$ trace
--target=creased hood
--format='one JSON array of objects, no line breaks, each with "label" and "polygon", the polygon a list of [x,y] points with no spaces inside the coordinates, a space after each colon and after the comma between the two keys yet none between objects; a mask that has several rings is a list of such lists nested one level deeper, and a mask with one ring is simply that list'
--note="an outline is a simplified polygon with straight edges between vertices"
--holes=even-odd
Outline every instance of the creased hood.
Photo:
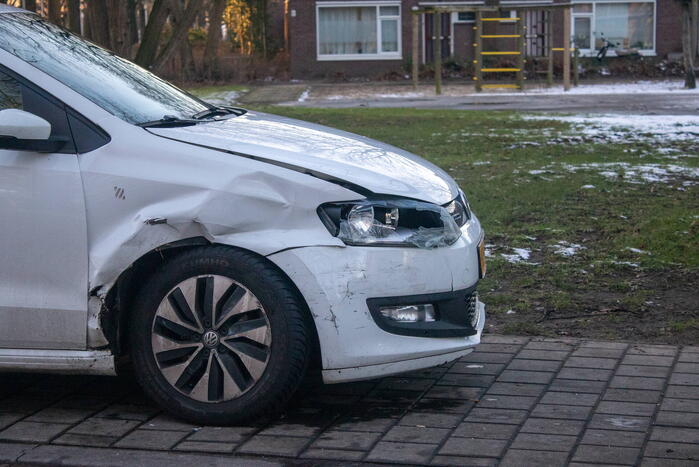
[{"label": "creased hood", "polygon": [[184,142],[251,156],[288,166],[304,169],[356,185],[375,194],[385,194],[401,196],[442,204],[449,202],[458,195],[458,187],[454,180],[441,169],[417,156],[392,146],[354,134],[297,120],[255,112],[250,112],[242,116],[185,127],[165,128],[149,128],[150,133]]}]

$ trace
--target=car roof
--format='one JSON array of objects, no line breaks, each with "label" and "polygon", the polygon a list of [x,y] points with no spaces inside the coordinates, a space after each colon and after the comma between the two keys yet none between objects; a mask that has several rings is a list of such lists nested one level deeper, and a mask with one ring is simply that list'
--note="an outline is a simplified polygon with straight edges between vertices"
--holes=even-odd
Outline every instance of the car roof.
[{"label": "car roof", "polygon": [[12,13],[27,12],[27,10],[22,9],[2,4],[0,4],[0,14],[8,13]]}]

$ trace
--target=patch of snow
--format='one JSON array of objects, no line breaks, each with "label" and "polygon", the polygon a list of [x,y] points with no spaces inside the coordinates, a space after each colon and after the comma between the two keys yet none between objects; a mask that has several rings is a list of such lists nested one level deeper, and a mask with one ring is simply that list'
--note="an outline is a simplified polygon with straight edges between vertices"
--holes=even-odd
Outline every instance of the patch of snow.
[{"label": "patch of snow", "polygon": [[214,93],[201,97],[201,99],[208,103],[218,106],[223,106],[228,105],[235,104],[240,96],[241,92],[237,91],[226,91],[224,92],[220,92]]},{"label": "patch of snow", "polygon": [[585,189],[593,189],[596,187],[593,185],[591,185],[587,184],[589,185],[584,185],[580,188]]},{"label": "patch of snow", "polygon": [[612,180],[618,180],[636,184],[649,183],[664,183],[668,184],[673,182],[680,178],[688,178],[692,180],[684,180],[682,184],[685,186],[691,186],[699,183],[699,168],[693,167],[688,167],[676,164],[633,164],[626,162],[615,162],[611,163],[586,163],[575,165],[562,163],[560,167],[569,172],[576,172],[581,170],[596,171],[599,175]]},{"label": "patch of snow", "polygon": [[566,257],[571,257],[578,253],[581,250],[585,249],[585,247],[579,244],[567,242],[568,241],[560,241],[556,244],[551,246],[554,250],[554,253]]},{"label": "patch of snow", "polygon": [[507,254],[501,253],[501,255],[504,259],[513,264],[523,264],[536,265],[536,263],[527,262],[531,254],[531,250],[523,248],[512,248],[513,254]]},{"label": "patch of snow", "polygon": [[619,265],[630,266],[628,267],[638,268],[639,266],[639,264],[637,263],[625,261],[612,261],[612,264]]},{"label": "patch of snow", "polygon": [[516,314],[516,311],[515,311],[511,309],[510,309],[505,313],[509,315],[510,314]]},{"label": "patch of snow", "polygon": [[555,86],[548,88],[534,88],[526,89],[522,92],[501,92],[493,91],[486,93],[473,94],[472,96],[490,96],[495,95],[504,96],[539,95],[589,95],[612,94],[655,94],[680,93],[695,94],[699,93],[699,89],[685,89],[683,81],[678,80],[645,81],[603,84],[585,84],[573,87],[568,91],[564,91],[563,86]]},{"label": "patch of snow", "polygon": [[631,251],[631,252],[639,254],[649,254],[648,252],[637,248],[630,247],[626,247],[625,250]]},{"label": "patch of snow", "polygon": [[299,97],[297,101],[300,102],[305,102],[308,98],[310,95],[310,88],[306,88]]}]

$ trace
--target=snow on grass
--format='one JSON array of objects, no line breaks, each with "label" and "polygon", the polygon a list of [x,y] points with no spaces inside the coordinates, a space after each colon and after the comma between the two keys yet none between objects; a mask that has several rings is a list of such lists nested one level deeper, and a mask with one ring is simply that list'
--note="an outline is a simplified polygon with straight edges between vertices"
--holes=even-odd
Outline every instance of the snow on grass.
[{"label": "snow on grass", "polygon": [[205,102],[218,106],[222,106],[235,104],[242,93],[239,91],[225,91],[223,92],[215,92],[201,97]]},{"label": "snow on grass", "polygon": [[577,254],[581,250],[585,249],[585,247],[579,244],[569,242],[565,241],[560,241],[556,244],[550,246],[554,249],[554,253],[566,257],[571,257]]},{"label": "snow on grass", "polygon": [[309,98],[311,89],[310,88],[306,88],[301,94],[297,100],[297,102],[304,102]]},{"label": "snow on grass", "polygon": [[690,186],[699,183],[699,168],[693,167],[687,167],[675,164],[633,164],[625,162],[616,162],[612,163],[602,163],[564,164],[560,166],[564,171],[575,172],[582,170],[596,172],[600,175],[611,180],[619,180],[634,184],[651,183],[663,183],[667,184],[675,182],[679,179],[689,179],[682,182],[682,186]]},{"label": "snow on grass", "polygon": [[354,93],[350,93],[343,95],[332,95],[324,97],[325,100],[343,100],[366,99],[405,99],[426,97],[426,94],[421,92],[399,92],[395,93],[382,93],[370,94],[359,96]]},{"label": "snow on grass", "polygon": [[513,254],[509,254],[501,253],[501,256],[507,261],[513,264],[522,264],[535,265],[539,263],[527,262],[531,255],[531,250],[524,248],[512,248]]}]

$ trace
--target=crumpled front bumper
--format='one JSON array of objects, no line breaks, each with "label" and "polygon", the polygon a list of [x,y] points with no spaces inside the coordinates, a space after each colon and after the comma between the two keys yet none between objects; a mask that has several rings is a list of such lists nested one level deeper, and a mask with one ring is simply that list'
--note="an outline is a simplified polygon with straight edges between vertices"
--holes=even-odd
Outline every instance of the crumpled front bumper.
[{"label": "crumpled front bumper", "polygon": [[479,279],[478,243],[483,233],[475,217],[462,228],[462,237],[450,247],[431,249],[371,247],[309,247],[286,250],[269,256],[294,282],[305,299],[313,316],[320,343],[324,382],[332,383],[370,378],[435,366],[458,358],[469,353],[479,343],[485,319],[485,307],[481,302],[477,302],[479,320],[474,335],[449,337],[424,337],[400,335],[381,329],[371,314],[367,303],[367,299],[444,293],[472,288]]}]

